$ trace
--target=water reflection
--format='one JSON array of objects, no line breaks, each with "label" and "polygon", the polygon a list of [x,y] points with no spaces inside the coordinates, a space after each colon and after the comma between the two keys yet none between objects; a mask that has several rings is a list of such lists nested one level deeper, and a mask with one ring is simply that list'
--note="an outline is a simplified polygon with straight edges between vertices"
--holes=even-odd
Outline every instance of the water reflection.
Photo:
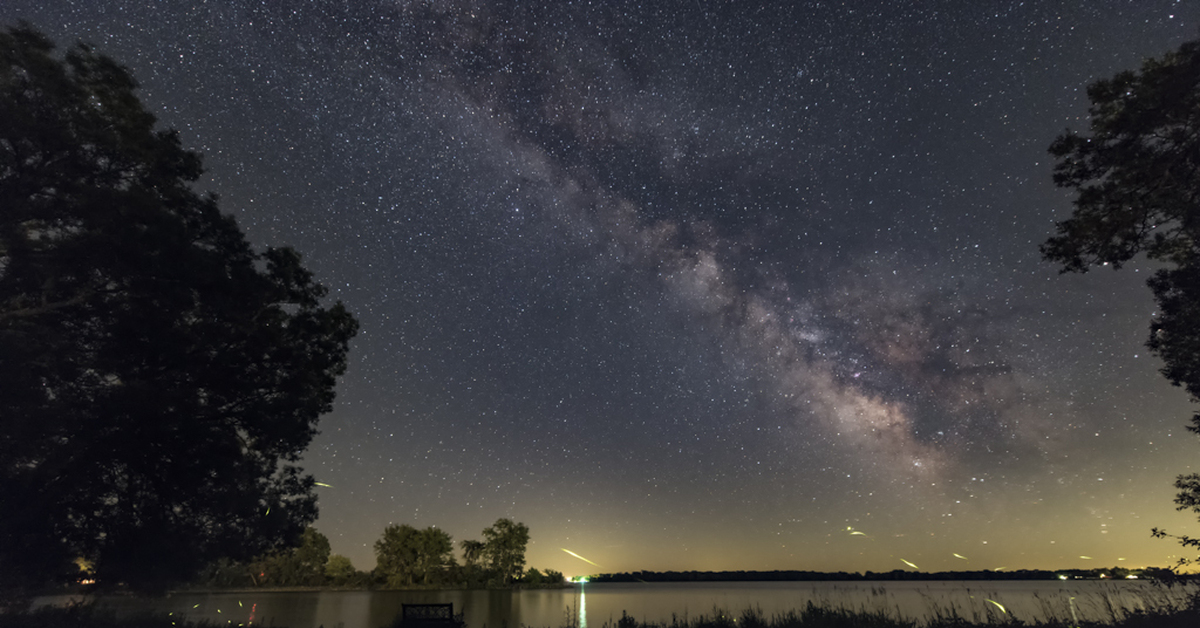
[{"label": "water reflection", "polygon": [[578,606],[578,628],[587,628],[586,599],[586,585],[582,583],[579,585]]}]

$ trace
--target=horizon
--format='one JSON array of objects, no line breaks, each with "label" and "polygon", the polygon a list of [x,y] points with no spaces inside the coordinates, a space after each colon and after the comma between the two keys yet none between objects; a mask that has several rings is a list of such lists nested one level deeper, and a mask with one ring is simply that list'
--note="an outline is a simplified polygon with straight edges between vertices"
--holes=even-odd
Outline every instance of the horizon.
[{"label": "horizon", "polygon": [[1140,259],[1115,272],[1062,275],[1037,250],[1071,210],[1070,196],[1053,186],[1048,145],[1063,129],[1087,126],[1086,86],[1198,37],[1200,3],[1087,1],[900,7],[765,6],[702,1],[678,4],[444,1],[426,12],[403,2],[268,4],[171,0],[141,8],[124,3],[16,0],[0,15],[7,26],[26,19],[65,48],[82,39],[132,69],[147,107],[205,159],[200,189],[216,193],[255,246],[293,244],[315,275],[362,323],[332,413],[323,417],[302,466],[320,482],[318,530],[360,570],[374,566],[373,544],[389,523],[440,527],[458,544],[504,516],[530,526],[526,565],[568,575],[653,571],[785,570],[883,573],[917,564],[925,571],[1169,566],[1186,553],[1174,539],[1151,539],[1151,527],[1186,534],[1196,515],[1174,511],[1172,479],[1195,469],[1200,440],[1184,428],[1193,410],[1184,391],[1169,385],[1145,344],[1155,303],[1144,281],[1154,266]]}]

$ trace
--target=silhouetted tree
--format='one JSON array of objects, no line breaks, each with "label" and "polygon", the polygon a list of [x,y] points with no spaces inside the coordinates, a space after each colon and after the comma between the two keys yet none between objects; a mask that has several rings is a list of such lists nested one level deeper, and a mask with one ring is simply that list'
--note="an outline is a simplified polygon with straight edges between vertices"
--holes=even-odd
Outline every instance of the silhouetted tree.
[{"label": "silhouetted tree", "polygon": [[523,574],[521,577],[521,581],[526,584],[533,586],[537,586],[543,584],[544,575],[539,570],[533,567],[529,567]]},{"label": "silhouetted tree", "polygon": [[289,247],[254,252],[230,215],[220,213],[215,197],[198,195],[191,186],[202,172],[200,155],[183,149],[175,131],[159,130],[135,94],[136,82],[124,66],[79,44],[58,59],[51,41],[25,24],[0,33],[0,383],[0,588],[10,591],[69,578],[73,558],[90,560],[99,582],[154,590],[189,578],[219,555],[243,560],[293,541],[317,514],[311,479],[295,466],[314,434],[319,416],[331,409],[336,379],[345,370],[347,346],[358,325],[341,304],[321,306],[325,292]]},{"label": "silhouetted tree", "polygon": [[[1089,85],[1090,133],[1065,132],[1049,148],[1056,161],[1054,183],[1076,191],[1073,216],[1057,224],[1057,234],[1040,247],[1045,259],[1061,264],[1063,272],[1086,272],[1091,266],[1106,265],[1118,268],[1139,254],[1163,265],[1148,281],[1160,309],[1152,323],[1148,347],[1165,362],[1161,372],[1174,385],[1184,387],[1193,402],[1200,402],[1200,41],[1194,41],[1156,59],[1147,59],[1139,72],[1127,71]],[[1178,508],[1200,512],[1200,474],[1181,475],[1176,482]],[[1200,414],[1195,414],[1188,429],[1200,433]],[[1200,541],[1182,537],[1185,546],[1200,547]]]},{"label": "silhouetted tree", "polygon": [[338,586],[345,586],[351,582],[358,572],[354,567],[350,559],[340,554],[332,554],[328,559],[324,567],[324,573],[327,580],[332,584]]},{"label": "silhouetted tree", "polygon": [[543,571],[542,584],[555,585],[560,585],[565,583],[564,575],[559,571],[551,569],[547,569]]},{"label": "silhouetted tree", "polygon": [[303,533],[298,547],[275,550],[252,563],[252,568],[257,574],[257,585],[262,586],[318,586],[324,584],[326,565],[330,558],[330,544],[327,537],[309,526]]},{"label": "silhouetted tree", "polygon": [[485,587],[490,579],[488,572],[480,563],[485,547],[483,542],[475,540],[464,540],[459,543],[463,553],[464,565],[458,570],[457,577],[461,584],[468,588],[474,588]]},{"label": "silhouetted tree", "polygon": [[463,559],[466,566],[474,566],[482,556],[485,547],[484,543],[476,540],[464,540],[460,542],[460,546],[463,552]]},{"label": "silhouetted tree", "polygon": [[228,558],[221,558],[207,565],[200,573],[196,579],[196,583],[203,586],[219,588],[243,588],[257,585],[257,572],[253,571],[252,565],[245,562],[235,561]]},{"label": "silhouetted tree", "polygon": [[434,576],[440,576],[446,568],[454,564],[452,536],[444,531],[434,527],[429,527],[422,531],[418,538],[421,544],[421,549],[418,560],[417,573],[422,577],[424,585],[433,584]]},{"label": "silhouetted tree", "polygon": [[376,575],[392,587],[412,586],[419,580],[425,584],[431,584],[434,577],[454,562],[451,553],[453,549],[452,537],[447,533],[434,527],[419,530],[406,525],[389,525],[375,545],[377,560]]},{"label": "silhouetted tree", "polygon": [[506,518],[500,518],[490,528],[483,529],[484,543],[483,558],[504,584],[509,584],[521,577],[524,571],[526,546],[529,540],[529,528],[523,524],[514,522]]}]

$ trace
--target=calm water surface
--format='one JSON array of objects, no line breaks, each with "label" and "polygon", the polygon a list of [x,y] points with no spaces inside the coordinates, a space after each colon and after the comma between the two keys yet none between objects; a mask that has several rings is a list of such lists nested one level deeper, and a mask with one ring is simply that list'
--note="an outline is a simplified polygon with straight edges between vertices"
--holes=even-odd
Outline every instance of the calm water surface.
[{"label": "calm water surface", "polygon": [[[1003,619],[1003,612],[1025,621],[1051,619],[1110,620],[1114,610],[1183,604],[1185,592],[1140,581],[1004,581],[986,582],[940,581],[936,582],[800,582],[588,584],[565,589],[518,591],[363,591],[180,593],[158,599],[110,598],[101,602],[122,616],[137,613],[168,614],[235,626],[242,624],[296,628],[382,628],[399,615],[403,603],[452,603],[471,628],[562,627],[599,628],[616,623],[624,611],[637,619],[668,622],[674,617],[696,617],[722,609],[740,615],[743,610],[756,607],[768,616],[802,608],[808,603],[885,613],[910,618],[927,618],[953,610],[969,620]],[[47,598],[41,603],[61,603],[63,598]]]}]

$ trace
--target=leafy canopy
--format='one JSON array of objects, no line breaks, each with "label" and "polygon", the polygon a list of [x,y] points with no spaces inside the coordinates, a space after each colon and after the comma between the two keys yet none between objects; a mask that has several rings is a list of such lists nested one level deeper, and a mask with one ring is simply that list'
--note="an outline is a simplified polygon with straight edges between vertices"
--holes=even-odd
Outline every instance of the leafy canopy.
[{"label": "leafy canopy", "polygon": [[499,576],[505,585],[523,576],[525,564],[525,552],[529,539],[529,530],[526,525],[506,518],[500,518],[491,526],[483,530],[484,544],[482,555],[489,568]]},{"label": "leafy canopy", "polygon": [[152,589],[186,579],[217,556],[246,559],[294,541],[316,514],[313,480],[295,466],[316,431],[318,417],[331,409],[336,379],[346,369],[346,352],[358,324],[342,305],[322,306],[326,293],[290,247],[253,251],[231,216],[221,213],[214,196],[197,194],[192,186],[202,172],[200,155],[182,148],[175,131],[154,129],[156,121],[136,97],[136,82],[125,67],[81,44],[59,59],[50,40],[25,24],[0,33],[0,383],[0,588],[30,587],[69,577],[77,557],[91,563],[100,582]]},{"label": "leafy canopy", "polygon": [[331,554],[324,567],[324,574],[327,580],[334,585],[345,585],[356,575],[357,571],[354,567],[350,559],[340,554]]},{"label": "leafy canopy", "polygon": [[419,530],[406,524],[388,526],[374,547],[377,558],[376,575],[385,580],[388,587],[401,587],[432,583],[433,579],[453,563],[452,551],[453,547],[452,537],[444,531],[434,527]]},{"label": "leafy canopy", "polygon": [[1057,185],[1077,191],[1071,218],[1057,223],[1057,234],[1040,247],[1045,259],[1061,264],[1064,271],[1085,272],[1090,266],[1111,264],[1115,269],[1142,252],[1150,259],[1180,266],[1196,264],[1200,243],[1200,41],[1190,42],[1158,59],[1146,60],[1140,72],[1127,71],[1089,86],[1090,135],[1067,131],[1051,143],[1050,152],[1057,160],[1053,178]]},{"label": "leafy canopy", "polygon": [[330,559],[331,547],[327,537],[312,527],[307,527],[301,536],[299,545],[295,547],[278,549],[250,563],[251,572],[259,575],[251,577],[258,586],[268,585],[279,586],[319,586],[324,584],[327,564]]}]

